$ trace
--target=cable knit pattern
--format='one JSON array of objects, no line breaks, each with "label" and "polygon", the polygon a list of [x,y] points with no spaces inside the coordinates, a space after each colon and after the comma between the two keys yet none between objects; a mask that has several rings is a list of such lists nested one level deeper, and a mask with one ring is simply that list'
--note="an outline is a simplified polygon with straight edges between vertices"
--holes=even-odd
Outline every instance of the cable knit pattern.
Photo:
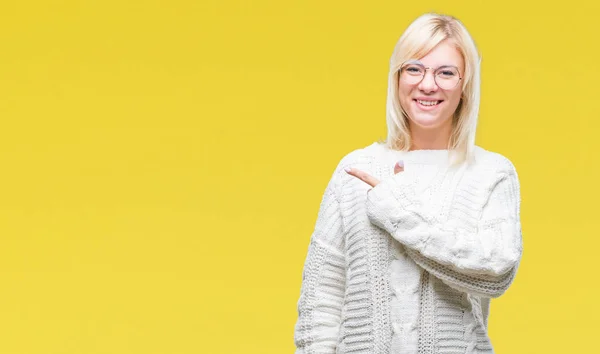
[{"label": "cable knit pattern", "polygon": [[[450,166],[447,150],[418,150],[407,152],[393,151],[378,142],[345,155],[337,166],[325,190],[304,266],[295,333],[296,353],[494,353],[487,329],[490,300],[503,294],[514,281],[522,253],[519,180],[513,164],[502,155],[476,147],[475,163],[454,168]],[[344,167],[353,167],[367,172],[381,181],[375,188],[344,172]],[[401,158],[405,163],[405,171],[393,174],[393,164]]]}]

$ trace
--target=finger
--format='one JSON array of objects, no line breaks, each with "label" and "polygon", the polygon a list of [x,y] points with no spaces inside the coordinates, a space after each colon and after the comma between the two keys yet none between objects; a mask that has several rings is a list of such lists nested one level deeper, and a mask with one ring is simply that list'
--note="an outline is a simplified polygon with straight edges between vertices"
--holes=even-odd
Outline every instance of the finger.
[{"label": "finger", "polygon": [[347,173],[360,179],[366,183],[373,187],[377,185],[379,183],[378,179],[363,171],[353,168],[349,167],[345,169]]},{"label": "finger", "polygon": [[399,160],[394,166],[394,173],[396,174],[400,172],[404,171],[404,164],[403,160]]}]

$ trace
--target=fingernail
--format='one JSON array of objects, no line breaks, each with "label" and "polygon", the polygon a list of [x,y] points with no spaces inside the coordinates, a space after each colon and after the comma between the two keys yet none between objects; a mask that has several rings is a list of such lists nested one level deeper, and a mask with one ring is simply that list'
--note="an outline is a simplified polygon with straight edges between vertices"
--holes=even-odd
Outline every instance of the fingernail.
[{"label": "fingernail", "polygon": [[404,162],[403,160],[399,160],[397,163],[397,167],[398,166],[403,168],[404,166]]},{"label": "fingernail", "polygon": [[347,172],[350,172],[351,170],[351,168],[350,167],[346,167],[343,169]]}]

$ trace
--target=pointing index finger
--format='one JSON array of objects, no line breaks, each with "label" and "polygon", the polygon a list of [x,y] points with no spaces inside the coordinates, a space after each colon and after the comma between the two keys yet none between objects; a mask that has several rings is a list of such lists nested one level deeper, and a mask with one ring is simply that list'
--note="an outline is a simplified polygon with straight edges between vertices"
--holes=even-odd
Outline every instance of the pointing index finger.
[{"label": "pointing index finger", "polygon": [[365,172],[364,171],[349,167],[345,168],[345,170],[347,173],[360,179],[371,186],[374,187],[379,183],[378,179]]}]

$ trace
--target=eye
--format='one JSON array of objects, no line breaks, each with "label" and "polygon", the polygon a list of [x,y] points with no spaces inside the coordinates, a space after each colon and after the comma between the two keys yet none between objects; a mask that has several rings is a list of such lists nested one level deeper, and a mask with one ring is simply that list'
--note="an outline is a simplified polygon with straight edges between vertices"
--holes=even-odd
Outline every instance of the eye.
[{"label": "eye", "polygon": [[452,78],[456,76],[458,76],[458,72],[456,69],[452,68],[440,68],[437,73],[437,77],[438,76],[442,78]]},{"label": "eye", "polygon": [[420,75],[423,73],[423,69],[419,66],[415,65],[407,65],[404,69],[405,72],[412,75]]}]

